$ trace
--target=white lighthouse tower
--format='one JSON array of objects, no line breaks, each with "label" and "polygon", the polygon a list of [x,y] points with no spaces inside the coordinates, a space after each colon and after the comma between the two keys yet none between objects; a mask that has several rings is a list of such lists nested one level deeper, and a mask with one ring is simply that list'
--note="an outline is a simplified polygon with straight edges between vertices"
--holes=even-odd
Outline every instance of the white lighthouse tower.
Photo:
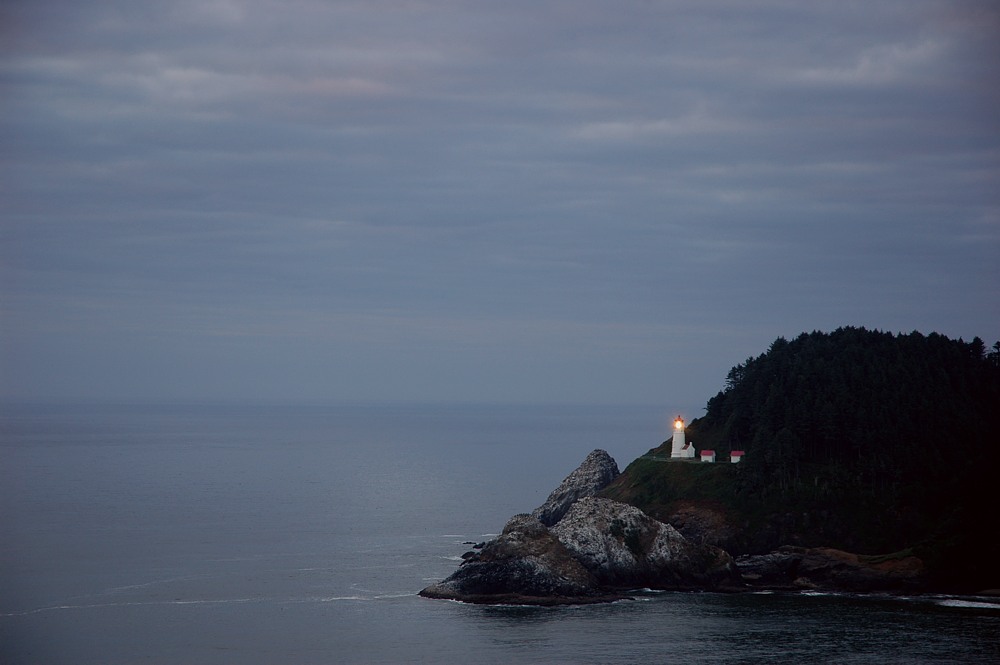
[{"label": "white lighthouse tower", "polygon": [[685,426],[684,421],[679,414],[674,421],[671,455],[671,458],[693,459],[695,455],[695,451],[693,446],[685,441]]}]

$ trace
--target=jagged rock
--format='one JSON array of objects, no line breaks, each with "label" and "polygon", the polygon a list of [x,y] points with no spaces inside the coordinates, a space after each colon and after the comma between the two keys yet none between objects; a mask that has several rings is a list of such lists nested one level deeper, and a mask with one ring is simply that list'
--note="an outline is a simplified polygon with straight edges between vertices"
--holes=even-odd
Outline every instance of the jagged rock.
[{"label": "jagged rock", "polygon": [[745,582],[756,587],[779,588],[812,588],[863,592],[870,591],[905,591],[919,588],[926,574],[924,563],[915,556],[904,553],[882,556],[859,555],[830,548],[806,548],[787,546],[767,554],[738,557],[736,562]]},{"label": "jagged rock", "polygon": [[499,537],[486,543],[479,552],[472,553],[450,577],[421,591],[421,596],[479,603],[495,603],[549,605],[555,604],[597,602],[618,598],[603,592],[595,579],[548,530],[536,517],[522,514],[510,519]]},{"label": "jagged rock", "polygon": [[766,554],[741,556],[736,558],[736,564],[745,583],[755,586],[771,588],[787,586],[791,586],[797,577],[798,568],[804,548],[785,547]]},{"label": "jagged rock", "polygon": [[730,556],[717,547],[692,543],[669,525],[655,520],[636,508],[610,499],[588,497],[577,501],[551,531],[602,586],[616,588],[647,587],[661,589],[735,589],[741,586],[739,574]]},{"label": "jagged rock", "polygon": [[737,529],[731,524],[723,510],[719,510],[711,506],[691,501],[679,501],[665,521],[679,531],[684,537],[693,542],[709,544],[728,549],[731,539],[737,534]]},{"label": "jagged rock", "polygon": [[616,462],[606,451],[598,449],[590,453],[579,467],[566,477],[562,482],[549,496],[544,504],[533,511],[532,515],[547,526],[552,526],[559,522],[573,504],[581,498],[592,496],[609,485],[620,473]]},{"label": "jagged rock", "polygon": [[[618,474],[617,464],[605,451],[596,450],[567,478],[532,515],[522,514],[511,518],[498,537],[463,555],[459,569],[445,580],[421,590],[421,596],[483,603],[548,605],[600,602],[622,598],[622,591],[635,588],[732,590],[740,586],[739,574],[729,555],[717,547],[692,543],[668,525],[651,518],[637,508],[615,501],[591,496],[611,482]],[[555,526],[547,528],[546,519]]]}]

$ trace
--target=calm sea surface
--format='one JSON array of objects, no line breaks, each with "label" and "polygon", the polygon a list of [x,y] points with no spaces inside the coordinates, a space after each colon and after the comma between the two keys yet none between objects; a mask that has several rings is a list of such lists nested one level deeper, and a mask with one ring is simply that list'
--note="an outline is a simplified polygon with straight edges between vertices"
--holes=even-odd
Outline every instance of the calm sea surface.
[{"label": "calm sea surface", "polygon": [[655,408],[589,407],[176,407],[0,407],[0,663],[465,663],[771,663],[977,663],[1000,662],[1000,608],[986,599],[937,597],[911,599],[808,594],[639,594],[635,600],[606,605],[554,609],[474,606],[418,598],[417,590],[453,572],[467,546],[498,532],[510,515],[531,510],[595,447],[607,449],[623,466],[664,439],[669,415]]}]

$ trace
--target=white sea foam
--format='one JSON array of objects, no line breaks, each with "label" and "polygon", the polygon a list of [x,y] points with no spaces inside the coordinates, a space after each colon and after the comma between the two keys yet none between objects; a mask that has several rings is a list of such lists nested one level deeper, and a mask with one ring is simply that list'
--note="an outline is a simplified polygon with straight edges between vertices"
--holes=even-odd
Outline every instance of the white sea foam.
[{"label": "white sea foam", "polygon": [[155,580],[127,585],[123,585],[109,588],[101,592],[102,595],[111,595],[123,592],[146,588],[158,585],[171,583],[181,581],[187,581],[197,579],[203,579],[209,577],[209,575],[187,575]]},{"label": "white sea foam", "polygon": [[149,603],[152,604],[177,605],[208,604],[219,604],[240,603],[259,602],[263,599],[245,598],[239,599],[222,599],[216,600],[212,599],[192,600],[182,600],[164,601],[161,603]]},{"label": "white sea foam", "polygon": [[41,613],[64,610],[81,610],[125,607],[146,606],[190,605],[201,604],[225,604],[259,602],[265,599],[251,598],[236,598],[232,599],[210,599],[147,601],[139,601],[112,603],[70,604],[58,605],[0,614],[0,617],[8,617],[27,616]]},{"label": "white sea foam", "polygon": [[953,599],[944,600],[938,601],[938,605],[946,607],[985,609],[1000,610],[1000,604],[996,603]]}]

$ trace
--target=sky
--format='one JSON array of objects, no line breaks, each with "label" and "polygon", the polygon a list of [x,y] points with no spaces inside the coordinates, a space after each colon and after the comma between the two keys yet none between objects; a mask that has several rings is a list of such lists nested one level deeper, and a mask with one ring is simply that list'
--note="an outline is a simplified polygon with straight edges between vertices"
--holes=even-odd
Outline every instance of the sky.
[{"label": "sky", "polygon": [[776,1],[715,0],[641,1],[283,0],[8,0],[0,11],[0,400],[663,404],[667,411],[698,412],[721,387],[729,368],[766,350],[775,338],[846,326],[998,341],[1000,323],[1000,4],[960,0]]}]

